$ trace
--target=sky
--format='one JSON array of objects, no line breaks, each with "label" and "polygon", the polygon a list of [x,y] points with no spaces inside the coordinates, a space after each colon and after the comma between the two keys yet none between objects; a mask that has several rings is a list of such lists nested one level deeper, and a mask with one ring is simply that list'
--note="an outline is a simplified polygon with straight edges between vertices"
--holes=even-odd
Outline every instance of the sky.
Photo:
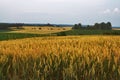
[{"label": "sky", "polygon": [[120,26],[120,0],[0,0],[0,22],[18,23],[44,23],[61,24],[70,24],[81,23],[85,25],[92,25],[97,22],[99,23],[102,22],[111,22],[113,26]]}]

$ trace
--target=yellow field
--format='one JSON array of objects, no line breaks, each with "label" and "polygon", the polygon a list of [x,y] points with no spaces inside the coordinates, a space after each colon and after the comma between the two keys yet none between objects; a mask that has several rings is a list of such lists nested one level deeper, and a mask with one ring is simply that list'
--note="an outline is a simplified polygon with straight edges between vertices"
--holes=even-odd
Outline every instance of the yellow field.
[{"label": "yellow field", "polygon": [[14,40],[4,41],[0,41],[0,79],[5,80],[119,80],[120,78],[120,36],[72,36],[69,36],[65,37],[51,37],[31,38]]},{"label": "yellow field", "polygon": [[37,26],[33,27],[35,26],[30,27],[32,26],[23,26],[23,29],[19,30],[21,29],[17,29],[14,27],[11,28],[15,31],[10,31],[13,33],[28,33],[41,34],[46,34],[59,32],[63,31],[67,31],[72,29],[72,27],[53,27],[45,26],[41,27]]},{"label": "yellow field", "polygon": [[111,30],[120,30],[120,28],[114,28]]}]

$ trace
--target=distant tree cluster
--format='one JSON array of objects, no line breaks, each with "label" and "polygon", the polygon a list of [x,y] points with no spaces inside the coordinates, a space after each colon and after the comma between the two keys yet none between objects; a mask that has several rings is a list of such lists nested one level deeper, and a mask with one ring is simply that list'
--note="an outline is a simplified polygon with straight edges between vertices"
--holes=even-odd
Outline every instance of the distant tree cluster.
[{"label": "distant tree cluster", "polygon": [[[71,26],[72,27],[74,25],[62,24],[49,24],[51,23],[43,24],[38,24],[24,23],[0,23],[0,30],[4,30],[9,29],[12,27],[16,27],[18,29],[23,29],[23,26],[27,26],[31,27],[29,26],[34,27],[32,26],[37,27],[39,26],[40,27],[48,26],[49,27],[66,27]],[[79,26],[80,26],[80,25],[79,24]],[[39,30],[40,30],[40,29],[39,28]]]},{"label": "distant tree cluster", "polygon": [[23,25],[22,23],[0,23],[0,30],[3,30],[10,29],[10,27],[16,27],[17,29],[21,29]]},{"label": "distant tree cluster", "polygon": [[74,29],[81,29],[82,27],[81,23],[77,24],[76,24],[71,28]]},{"label": "distant tree cluster", "polygon": [[0,24],[0,29],[8,29],[9,28],[9,24],[1,23]]},{"label": "distant tree cluster", "polygon": [[80,24],[82,23],[76,24],[71,28],[74,29],[87,29],[100,30],[112,30],[112,26],[110,22],[105,23],[103,22],[101,23],[95,23],[92,27],[91,25],[83,26]]},{"label": "distant tree cluster", "polygon": [[44,25],[45,26],[49,26],[54,27],[54,25],[49,23]]},{"label": "distant tree cluster", "polygon": [[49,23],[47,24],[30,24],[18,23],[0,23],[0,30],[4,30],[9,29],[12,27],[16,27],[18,29],[22,29],[24,25],[25,26],[44,26],[55,27],[55,25]]},{"label": "distant tree cluster", "polygon": [[112,28],[112,26],[110,22],[104,23],[103,21],[102,23],[98,24],[100,23],[95,23],[94,27],[93,25],[94,29],[96,29],[107,30],[111,30]]}]

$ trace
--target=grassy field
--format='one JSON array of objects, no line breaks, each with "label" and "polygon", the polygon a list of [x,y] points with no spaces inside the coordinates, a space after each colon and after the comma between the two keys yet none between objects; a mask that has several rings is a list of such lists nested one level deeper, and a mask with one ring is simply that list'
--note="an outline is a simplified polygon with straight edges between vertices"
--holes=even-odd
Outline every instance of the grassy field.
[{"label": "grassy field", "polygon": [[52,36],[63,36],[78,35],[76,36],[81,35],[120,35],[120,30],[71,30],[71,27],[34,27],[24,26],[23,29],[17,29],[14,27],[10,30],[0,30],[0,40],[4,40],[17,39],[26,38],[37,37]]},{"label": "grassy field", "polygon": [[3,80],[119,80],[120,78],[120,36],[97,36],[93,35],[95,36],[76,36],[56,37],[47,37],[31,38],[14,40],[4,41],[0,41],[0,79]]},{"label": "grassy field", "polygon": [[37,37],[41,37],[45,36],[43,37],[48,36],[53,36],[57,35],[52,33],[56,33],[66,31],[71,30],[71,27],[46,27],[48,26],[41,27],[37,27],[31,26],[33,27],[29,26],[23,26],[23,29],[18,29],[15,27],[10,28],[10,30],[0,30],[0,41],[4,40],[19,39],[26,38]]},{"label": "grassy field", "polygon": [[7,33],[4,32],[2,33],[0,33],[0,41],[6,40],[10,40],[13,39],[11,40],[15,39],[19,39],[28,38],[37,37],[41,37],[50,36],[50,34],[37,34],[23,33],[11,33],[5,32]]},{"label": "grassy field", "polygon": [[12,27],[12,31],[8,32],[9,33],[25,33],[38,34],[48,34],[60,32],[65,31],[71,30],[71,27],[56,27],[42,26],[43,27],[35,26],[23,26],[23,29],[17,29],[14,27]]},{"label": "grassy field", "polygon": [[72,30],[72,27],[47,27],[49,26],[39,27],[40,26],[36,27],[32,26],[33,27],[27,26],[23,26],[23,30],[22,28],[21,30],[13,28],[13,30],[8,32],[9,33],[23,33],[38,34],[56,34],[60,36],[71,35],[120,35],[120,28],[113,28],[113,30]]}]

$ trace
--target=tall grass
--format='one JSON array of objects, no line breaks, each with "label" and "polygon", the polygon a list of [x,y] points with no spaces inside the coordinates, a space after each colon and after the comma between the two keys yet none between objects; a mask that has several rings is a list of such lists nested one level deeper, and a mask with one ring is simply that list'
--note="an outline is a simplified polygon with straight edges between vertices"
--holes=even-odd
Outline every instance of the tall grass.
[{"label": "tall grass", "polygon": [[73,37],[68,36],[66,37],[44,37],[38,38],[24,39],[16,40],[4,41],[0,41],[0,80],[119,80],[120,78],[120,36],[89,36]]}]

